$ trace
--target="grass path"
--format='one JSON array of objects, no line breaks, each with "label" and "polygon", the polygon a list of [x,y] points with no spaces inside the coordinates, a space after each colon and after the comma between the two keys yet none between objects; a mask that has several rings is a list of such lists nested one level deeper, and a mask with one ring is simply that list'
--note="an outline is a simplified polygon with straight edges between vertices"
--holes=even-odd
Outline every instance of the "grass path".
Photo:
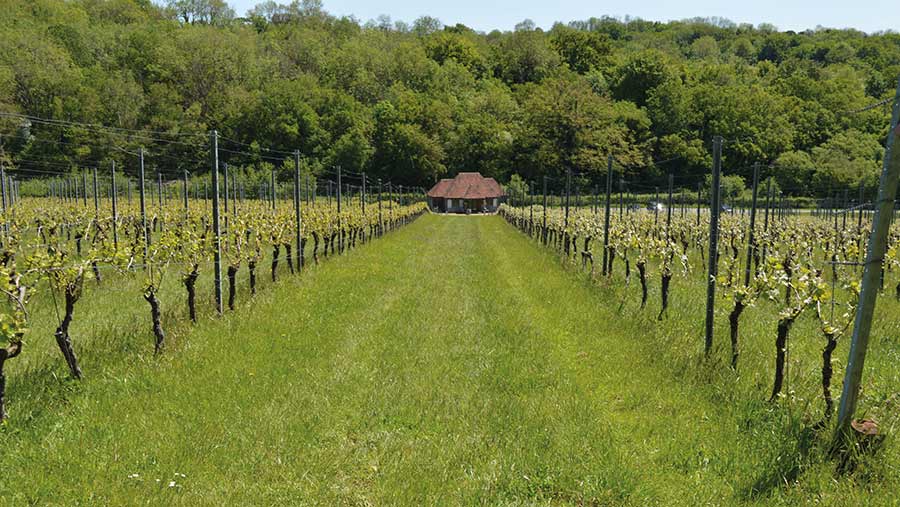
[{"label": "grass path", "polygon": [[1,503],[13,505],[478,505],[666,505],[731,504],[746,499],[744,488],[754,470],[740,456],[739,429],[734,417],[688,385],[674,382],[670,372],[648,357],[640,323],[623,320],[609,296],[561,270],[553,256],[536,248],[498,217],[425,217],[407,228],[260,294],[250,305],[221,320],[200,324],[160,360],[148,358],[93,378],[29,427],[12,427],[0,434]]}]

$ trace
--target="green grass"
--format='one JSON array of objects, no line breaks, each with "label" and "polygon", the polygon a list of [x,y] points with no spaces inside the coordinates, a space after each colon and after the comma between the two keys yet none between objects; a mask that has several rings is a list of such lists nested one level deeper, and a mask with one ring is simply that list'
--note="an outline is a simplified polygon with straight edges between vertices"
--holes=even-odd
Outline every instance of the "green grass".
[{"label": "green grass", "polygon": [[[67,380],[48,344],[34,343],[25,353],[47,358],[8,362],[12,419],[0,432],[0,503],[12,505],[473,505],[573,505],[894,504],[900,458],[893,442],[849,478],[833,478],[833,468],[805,429],[818,407],[814,394],[816,336],[800,343],[792,358],[792,397],[777,406],[766,403],[774,328],[764,306],[748,310],[743,321],[747,343],[741,375],[700,363],[703,293],[696,279],[675,279],[669,321],[657,324],[652,306],[638,312],[638,286],[588,279],[496,217],[425,216],[412,225],[298,276],[261,289],[258,296],[220,320],[206,314],[198,326],[179,324],[169,315],[172,343],[161,358],[152,356],[145,305],[97,292],[81,314],[82,356],[88,378],[80,384]],[[896,346],[879,334],[873,342],[872,380],[882,389],[897,384]],[[813,324],[803,321],[794,333],[802,337]],[[168,299],[181,298],[174,285]]]}]

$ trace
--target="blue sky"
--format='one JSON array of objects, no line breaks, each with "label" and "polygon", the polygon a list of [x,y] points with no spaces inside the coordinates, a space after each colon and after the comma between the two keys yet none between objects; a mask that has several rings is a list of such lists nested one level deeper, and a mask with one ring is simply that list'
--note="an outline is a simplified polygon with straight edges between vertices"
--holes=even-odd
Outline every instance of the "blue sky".
[{"label": "blue sky", "polygon": [[[422,15],[437,17],[446,24],[462,23],[477,30],[488,31],[493,29],[510,30],[521,20],[530,18],[539,26],[548,28],[556,21],[567,21],[605,15],[620,16],[629,15],[649,20],[664,21],[699,16],[703,17],[720,16],[739,23],[771,23],[783,30],[801,30],[819,25],[840,28],[851,27],[870,32],[887,29],[900,30],[900,5],[884,0],[823,0],[813,1],[779,0],[736,1],[726,2],[710,0],[608,0],[604,2],[584,0],[460,0],[433,2],[406,0],[324,0],[325,10],[336,15],[354,15],[362,21],[376,18],[379,14],[388,14],[392,19],[410,22]],[[259,0],[228,0],[241,16]],[[280,0],[280,4],[290,0]]]}]

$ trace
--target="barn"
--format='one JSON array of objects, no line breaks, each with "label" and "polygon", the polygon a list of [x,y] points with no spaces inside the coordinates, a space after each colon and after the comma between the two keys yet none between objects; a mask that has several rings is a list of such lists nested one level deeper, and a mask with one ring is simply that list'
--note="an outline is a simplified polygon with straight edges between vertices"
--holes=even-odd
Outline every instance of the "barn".
[{"label": "barn", "polygon": [[492,178],[486,178],[476,172],[461,172],[454,178],[441,180],[427,193],[429,207],[433,212],[462,213],[495,212],[505,197],[505,193],[500,185]]}]

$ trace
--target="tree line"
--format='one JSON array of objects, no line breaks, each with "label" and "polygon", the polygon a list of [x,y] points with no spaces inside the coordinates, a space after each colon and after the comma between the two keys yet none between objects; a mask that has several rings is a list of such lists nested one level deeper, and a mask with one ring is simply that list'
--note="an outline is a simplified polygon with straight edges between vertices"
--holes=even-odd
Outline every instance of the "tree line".
[{"label": "tree line", "polygon": [[[710,169],[712,136],[724,136],[724,174],[747,177],[757,161],[787,195],[823,195],[876,185],[891,106],[859,110],[892,96],[900,70],[900,35],[820,28],[785,33],[770,25],[751,26],[717,18],[662,22],[604,17],[558,24],[545,31],[526,19],[511,31],[477,32],[463,25],[446,26],[427,16],[408,23],[382,16],[368,22],[330,15],[319,0],[261,3],[241,17],[223,0],[170,0],[161,6],[148,0],[10,0],[0,26],[0,112],[72,122],[53,124],[0,115],[0,156],[8,167],[93,166],[114,160],[127,171],[137,171],[128,153],[147,145],[151,161],[167,173],[208,171],[208,150],[202,143],[180,142],[186,136],[217,129],[235,152],[230,163],[248,168],[271,162],[272,153],[300,151],[305,171],[321,173],[339,165],[346,170],[407,185],[427,186],[461,171],[477,171],[506,183],[514,174],[535,182],[547,175],[551,188],[559,188],[568,169],[584,186],[604,182],[608,154],[615,156],[617,174],[630,181],[662,185],[671,172],[679,183],[696,185]],[[118,136],[80,124],[101,124],[122,129]]]}]

